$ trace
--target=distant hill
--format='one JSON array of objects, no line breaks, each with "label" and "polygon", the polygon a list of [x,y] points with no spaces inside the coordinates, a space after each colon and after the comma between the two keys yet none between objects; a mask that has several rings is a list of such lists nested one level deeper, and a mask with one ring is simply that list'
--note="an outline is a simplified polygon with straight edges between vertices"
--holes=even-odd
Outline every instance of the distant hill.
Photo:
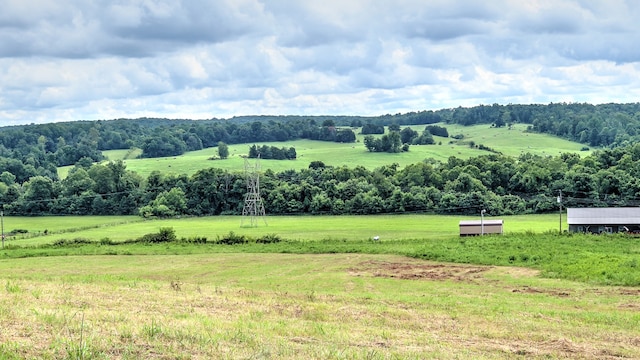
[{"label": "distant hill", "polygon": [[[298,154],[298,159],[290,161],[260,159],[261,168],[275,171],[298,170],[308,168],[311,162],[320,161],[329,166],[363,166],[371,170],[386,165],[395,163],[402,167],[426,160],[445,161],[451,156],[466,159],[471,157],[496,153],[516,157],[524,153],[535,155],[558,155],[564,153],[575,153],[586,155],[592,151],[583,151],[584,145],[549,135],[529,132],[526,124],[518,124],[511,127],[496,128],[485,124],[470,126],[438,124],[448,129],[451,135],[464,135],[462,139],[447,138],[434,136],[436,143],[432,145],[411,145],[408,152],[393,154],[368,152],[362,142],[363,135],[359,134],[356,143],[342,143],[308,140],[297,140],[281,142],[259,142],[266,145],[294,147]],[[244,160],[242,156],[247,156],[250,144],[234,144],[229,147],[230,157],[225,160],[210,160],[217,156],[217,148],[207,148],[200,150],[187,152],[181,155],[158,158],[135,158],[142,150],[114,150],[104,151],[105,158],[111,161],[124,160],[128,169],[136,172],[145,177],[154,171],[190,175],[199,170],[214,167],[232,171],[244,171]],[[64,178],[72,166],[59,168],[59,177]],[[410,125],[417,131],[423,131],[426,125]]]}]

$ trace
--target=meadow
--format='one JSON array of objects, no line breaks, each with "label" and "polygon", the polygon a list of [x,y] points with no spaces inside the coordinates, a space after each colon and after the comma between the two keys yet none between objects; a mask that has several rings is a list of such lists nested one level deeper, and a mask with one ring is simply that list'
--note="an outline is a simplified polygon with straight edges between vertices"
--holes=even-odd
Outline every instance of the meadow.
[{"label": "meadow", "polygon": [[[142,221],[134,217],[5,218],[5,228],[34,229],[8,241],[0,254],[0,358],[100,359],[172,358],[193,359],[218,358],[324,359],[455,358],[505,359],[520,358],[632,358],[640,356],[640,301],[640,271],[636,259],[640,249],[636,238],[617,236],[558,235],[556,214],[505,217],[505,235],[465,238],[457,237],[457,222],[470,217],[419,215],[391,216],[268,217],[256,227],[243,226],[239,216]],[[125,241],[170,226],[179,238],[207,236],[207,243],[194,244],[182,241],[154,244]],[[229,245],[215,243],[231,233],[251,239],[270,234],[282,240],[267,245],[250,241]]]},{"label": "meadow", "polygon": [[[436,145],[412,145],[409,152],[397,153],[372,153],[367,151],[363,143],[363,135],[357,134],[357,142],[348,144],[308,140],[301,140],[281,142],[269,142],[258,144],[279,147],[295,147],[298,156],[297,160],[260,160],[261,169],[269,169],[278,172],[292,169],[296,170],[307,168],[312,161],[321,161],[327,165],[336,167],[360,165],[372,169],[395,162],[401,167],[428,159],[445,161],[450,157],[468,158],[491,153],[487,151],[470,147],[468,142],[485,145],[508,156],[518,156],[526,152],[537,155],[556,155],[566,152],[579,153],[584,156],[591,151],[580,151],[584,145],[555,137],[550,135],[526,132],[527,124],[516,124],[510,129],[506,127],[496,128],[486,125],[465,126],[445,124],[440,124],[448,129],[450,135],[464,134],[464,139],[460,140],[435,136]],[[250,144],[231,144],[229,148],[229,158],[212,160],[218,158],[217,148],[210,148],[189,152],[179,156],[159,158],[141,159],[135,158],[140,154],[140,150],[112,150],[103,152],[110,161],[123,160],[128,169],[136,172],[145,177],[155,170],[170,173],[190,175],[201,169],[212,167],[233,171],[243,171],[245,165],[243,156],[247,155]],[[64,178],[71,167],[62,167],[58,169],[59,177]],[[409,126],[420,133],[424,130],[425,125]]]},{"label": "meadow", "polygon": [[[0,260],[0,358],[79,359],[213,359],[427,359],[460,359],[636,358],[640,356],[638,287],[606,286],[591,282],[549,277],[535,265],[554,263],[586,244],[572,259],[591,253],[584,261],[621,256],[637,245],[614,246],[615,237],[592,239],[546,235],[517,240],[517,234],[464,239],[352,241],[345,240],[287,241],[275,244],[216,245],[161,244],[105,245],[100,243],[62,248],[57,257],[53,246],[45,256]],[[476,255],[492,262],[506,249],[516,253],[514,266],[481,264]],[[438,262],[391,253],[400,249],[412,249],[414,255],[440,254]],[[553,251],[553,259],[541,257],[529,263],[520,254]],[[471,264],[449,262],[445,256],[466,258]],[[115,254],[122,246],[129,254]],[[96,252],[92,256],[80,255],[83,251]],[[20,250],[5,249],[4,254]]]},{"label": "meadow", "polygon": [[[329,240],[366,240],[378,236],[381,240],[438,239],[457,237],[459,232],[458,225],[460,220],[480,219],[479,217],[417,214],[403,215],[339,216],[268,216],[257,219],[257,226],[250,226],[250,221],[239,216],[190,217],[169,219],[146,220],[138,216],[82,216],[4,217],[4,226],[6,234],[18,228],[27,231],[7,238],[7,243],[19,246],[34,246],[51,243],[63,239],[84,238],[96,242],[104,238],[117,242],[134,239],[148,233],[157,232],[160,228],[169,227],[174,228],[178,237],[203,236],[213,240],[230,232],[255,238],[269,234],[277,234],[285,239],[306,241]],[[505,221],[504,233],[536,232],[559,231],[559,214],[540,214],[499,217]],[[488,220],[494,217],[486,216]]]},{"label": "meadow", "polygon": [[[5,246],[0,252],[0,359],[459,359],[640,358],[640,268],[637,261],[640,245],[634,237],[559,234],[559,214],[505,216],[505,235],[459,238],[457,222],[480,217],[406,214],[370,216],[267,216],[254,227],[238,216],[146,220],[136,216],[90,217],[4,217]],[[412,146],[408,154],[369,154],[362,143],[342,144],[302,140],[268,145],[297,148],[298,161],[261,160],[262,168],[277,171],[306,168],[314,159],[333,166],[361,165],[371,169],[394,162],[402,166],[431,158],[444,161],[450,156],[467,157],[488,153],[468,146],[469,140],[514,157],[525,151],[541,155],[580,151],[582,145],[539,134],[527,134],[523,128],[458,127],[447,125],[450,134],[464,134],[463,141],[436,137],[438,145]],[[104,152],[110,160],[124,159],[128,169],[145,176],[154,171],[191,174],[207,166],[242,171],[248,144],[229,146],[231,157],[216,161],[217,149],[206,149],[171,158],[136,159],[137,151],[121,150]],[[176,241],[150,244],[139,239],[165,229],[175,231]],[[272,243],[260,243],[257,239],[267,237]]]}]

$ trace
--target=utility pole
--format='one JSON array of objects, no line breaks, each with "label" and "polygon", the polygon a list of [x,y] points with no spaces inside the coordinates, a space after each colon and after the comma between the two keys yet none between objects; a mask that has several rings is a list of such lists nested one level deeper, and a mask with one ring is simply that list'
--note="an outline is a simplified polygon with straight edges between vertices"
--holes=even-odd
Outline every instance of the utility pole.
[{"label": "utility pole", "polygon": [[481,211],[481,235],[484,235],[484,215],[486,211],[487,210],[483,209]]},{"label": "utility pole", "polygon": [[3,219],[4,215],[3,211],[0,210],[0,220],[2,243],[2,249],[4,249],[5,236],[4,231],[4,224]]},{"label": "utility pole", "polygon": [[560,217],[559,226],[559,231],[561,235],[562,233],[562,192],[563,191],[559,190],[559,194],[557,198],[557,201],[559,205],[559,219]]}]

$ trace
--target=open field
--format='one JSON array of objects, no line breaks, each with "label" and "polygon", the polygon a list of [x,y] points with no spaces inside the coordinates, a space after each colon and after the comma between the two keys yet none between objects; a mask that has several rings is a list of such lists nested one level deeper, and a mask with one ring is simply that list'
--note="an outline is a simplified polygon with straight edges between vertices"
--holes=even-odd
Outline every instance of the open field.
[{"label": "open field", "polygon": [[584,156],[591,153],[591,151],[580,151],[585,145],[548,135],[536,133],[530,133],[525,131],[528,125],[524,124],[517,124],[513,125],[511,131],[507,128],[492,128],[488,125],[461,126],[456,124],[446,125],[450,135],[462,134],[466,137],[462,141],[474,141],[476,145],[481,144],[488,146],[508,156],[518,156],[524,153],[529,153],[542,156],[556,156],[564,152],[578,153]]},{"label": "open field", "polygon": [[539,278],[536,271],[522,268],[435,263],[391,255],[341,254],[321,255],[265,254],[195,254],[197,255],[54,257],[0,261],[0,358],[87,359],[213,359],[424,359],[428,358],[447,359],[538,359],[561,358],[604,359],[640,357],[640,291],[635,288],[603,287],[567,281]]},{"label": "open field", "polygon": [[[62,239],[84,238],[96,241],[106,238],[118,242],[136,238],[148,233],[156,232],[163,227],[173,227],[178,237],[204,236],[211,239],[227,234],[231,231],[254,238],[268,234],[276,234],[286,239],[313,241],[327,239],[367,240],[377,236],[384,240],[419,239],[437,239],[457,237],[459,233],[458,224],[460,220],[475,219],[468,216],[454,216],[414,214],[410,215],[340,216],[270,216],[260,220],[257,227],[243,226],[242,216],[223,216],[154,220],[145,220],[136,216],[114,216],[102,217],[98,216],[22,217],[5,217],[5,232],[20,229],[28,230],[28,234],[20,234],[13,238],[8,238],[7,243],[23,246],[50,243]],[[505,221],[504,233],[527,232],[545,232],[559,229],[559,214],[554,214],[499,217]],[[566,231],[566,222],[563,226]]]},{"label": "open field", "polygon": [[[640,270],[636,258],[640,251],[640,244],[636,237],[620,236],[595,236],[575,234],[558,235],[558,218],[552,215],[538,215],[505,217],[505,234],[501,236],[462,238],[458,237],[458,221],[469,217],[426,215],[397,215],[393,216],[327,216],[267,217],[268,226],[261,222],[258,227],[241,227],[241,217],[235,216],[142,221],[134,217],[123,217],[120,221],[102,222],[92,220],[90,225],[82,221],[82,217],[67,218],[69,228],[53,228],[45,233],[38,230],[8,238],[0,259],[46,256],[87,255],[148,255],[222,253],[357,253],[402,255],[426,260],[501,266],[523,266],[542,271],[544,276],[574,280],[597,284],[640,286]],[[149,243],[134,242],[149,234],[157,234],[163,229],[172,229],[176,241],[153,246]],[[255,241],[263,238],[278,238],[276,242],[269,241],[268,245]],[[27,229],[27,218],[18,218]],[[224,245],[231,238],[234,245]],[[7,225],[12,224],[12,218],[7,218]],[[195,245],[190,239],[200,239]]]},{"label": "open field", "polygon": [[[298,156],[298,160],[261,160],[261,169],[270,169],[276,172],[292,169],[307,168],[311,161],[321,161],[330,166],[353,166],[360,165],[370,169],[397,162],[401,167],[428,159],[445,161],[451,156],[466,158],[490,153],[467,146],[469,141],[484,145],[509,156],[517,156],[526,152],[538,155],[557,155],[564,152],[577,152],[584,156],[589,153],[579,151],[584,145],[548,135],[525,132],[527,124],[515,124],[510,131],[508,128],[492,128],[488,125],[465,126],[444,124],[438,124],[447,128],[450,135],[462,134],[466,137],[461,142],[451,138],[433,137],[438,145],[412,145],[409,152],[396,154],[384,153],[369,153],[363,145],[363,135],[357,135],[357,143],[346,144],[308,140],[262,143],[270,146],[295,148]],[[137,172],[145,177],[153,171],[158,170],[166,173],[191,174],[203,168],[216,167],[233,171],[244,171],[244,160],[240,155],[247,155],[250,144],[229,145],[230,158],[223,160],[208,160],[217,157],[217,148],[210,148],[186,153],[182,156],[146,159],[135,159],[141,151],[119,150],[104,151],[105,156],[110,160],[124,160],[128,169]],[[60,167],[59,172],[60,177],[64,178],[71,167]],[[409,126],[420,133],[424,130],[425,125]]]},{"label": "open field", "polygon": [[[0,257],[0,359],[40,358],[49,359],[209,359],[213,358],[292,359],[460,359],[537,359],[560,358],[604,359],[640,358],[640,273],[635,258],[640,251],[637,238],[608,236],[557,235],[558,215],[536,215],[505,217],[505,236],[458,238],[457,221],[470,217],[423,215],[341,216],[271,217],[257,227],[241,227],[241,216],[142,221],[136,217],[5,217],[5,229],[22,228],[38,236],[8,241]],[[166,227],[174,228],[178,237],[206,236],[211,240],[232,232],[252,237],[275,233],[285,240],[270,244],[249,243],[237,245],[169,243],[153,244],[115,244]],[[86,238],[96,243],[50,246],[57,239]],[[107,237],[116,243],[99,241]]]}]

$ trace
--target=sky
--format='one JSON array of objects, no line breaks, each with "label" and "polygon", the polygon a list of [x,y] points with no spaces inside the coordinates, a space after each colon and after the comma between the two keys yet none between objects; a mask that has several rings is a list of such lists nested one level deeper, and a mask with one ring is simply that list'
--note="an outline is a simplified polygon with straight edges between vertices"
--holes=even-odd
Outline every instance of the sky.
[{"label": "sky", "polygon": [[80,120],[151,117],[193,119],[227,118],[244,115],[354,115],[371,116],[487,104],[546,104],[551,102],[626,103],[640,100],[640,2],[633,0],[515,0],[511,1],[485,0],[144,0],[3,0],[0,18],[0,126]]}]

